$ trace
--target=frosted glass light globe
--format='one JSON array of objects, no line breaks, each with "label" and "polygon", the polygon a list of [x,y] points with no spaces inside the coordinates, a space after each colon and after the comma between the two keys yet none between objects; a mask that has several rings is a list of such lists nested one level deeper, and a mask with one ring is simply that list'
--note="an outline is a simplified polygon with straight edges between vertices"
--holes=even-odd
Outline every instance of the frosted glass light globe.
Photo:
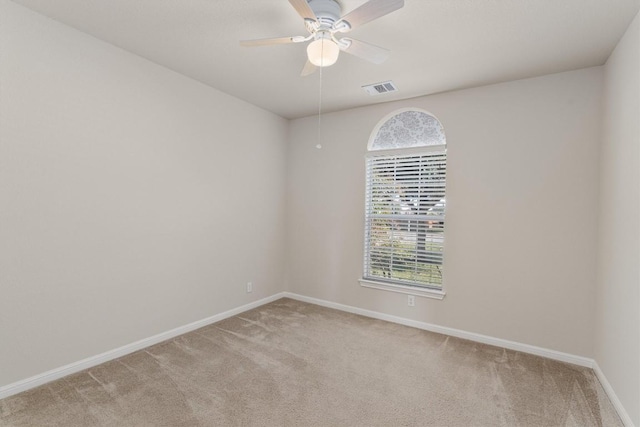
[{"label": "frosted glass light globe", "polygon": [[334,64],[338,58],[340,50],[336,43],[329,39],[324,38],[320,38],[308,44],[307,50],[308,60],[314,65],[320,67],[326,67]]}]

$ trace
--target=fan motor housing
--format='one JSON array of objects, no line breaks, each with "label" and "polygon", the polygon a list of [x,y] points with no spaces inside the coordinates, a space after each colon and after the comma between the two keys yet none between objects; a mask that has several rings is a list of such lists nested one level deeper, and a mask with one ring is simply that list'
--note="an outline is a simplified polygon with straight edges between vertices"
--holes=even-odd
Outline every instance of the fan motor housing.
[{"label": "fan motor housing", "polygon": [[334,0],[308,0],[308,4],[315,14],[317,18],[318,23],[322,26],[326,26],[331,27],[341,16],[341,12],[342,12],[340,4]]}]

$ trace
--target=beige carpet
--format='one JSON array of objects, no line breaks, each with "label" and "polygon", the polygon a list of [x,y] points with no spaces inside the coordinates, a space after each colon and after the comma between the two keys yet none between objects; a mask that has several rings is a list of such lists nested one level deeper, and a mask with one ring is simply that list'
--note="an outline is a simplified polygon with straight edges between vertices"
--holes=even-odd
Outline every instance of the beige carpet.
[{"label": "beige carpet", "polygon": [[620,421],[591,370],[533,356],[345,313],[287,299],[286,298],[116,360],[0,401],[0,425],[7,426],[424,426],[619,426]]}]

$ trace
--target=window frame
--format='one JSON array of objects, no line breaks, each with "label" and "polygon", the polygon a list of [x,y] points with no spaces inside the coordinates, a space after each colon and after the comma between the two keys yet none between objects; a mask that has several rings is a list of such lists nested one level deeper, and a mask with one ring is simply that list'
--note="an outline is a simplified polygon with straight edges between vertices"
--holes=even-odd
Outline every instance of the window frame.
[{"label": "window frame", "polygon": [[443,268],[444,264],[444,252],[446,216],[446,201],[442,214],[442,234],[443,238],[442,247],[442,256],[440,264],[441,281],[440,286],[414,282],[394,280],[368,274],[367,268],[371,263],[369,256],[371,252],[370,241],[370,231],[373,212],[373,208],[371,204],[372,184],[369,174],[373,172],[370,169],[370,162],[372,158],[381,157],[414,157],[418,155],[427,155],[438,152],[444,153],[445,165],[445,185],[444,192],[446,196],[446,176],[447,146],[446,142],[437,144],[426,144],[422,146],[406,148],[376,149],[372,147],[372,143],[381,127],[389,120],[405,111],[417,111],[428,115],[437,120],[437,118],[428,112],[417,109],[403,109],[387,116],[377,125],[372,134],[365,159],[366,184],[365,197],[365,208],[363,274],[359,281],[361,286],[369,288],[442,300],[446,294]]}]

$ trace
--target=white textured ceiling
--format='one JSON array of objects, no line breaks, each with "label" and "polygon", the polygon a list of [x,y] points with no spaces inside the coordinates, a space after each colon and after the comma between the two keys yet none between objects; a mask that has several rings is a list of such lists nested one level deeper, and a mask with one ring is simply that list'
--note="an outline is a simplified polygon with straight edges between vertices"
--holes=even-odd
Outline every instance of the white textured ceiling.
[{"label": "white textured ceiling", "polygon": [[[342,53],[337,64],[323,70],[323,111],[333,111],[353,107],[599,65],[604,63],[640,7],[640,0],[405,0],[405,7],[393,13],[352,31],[349,36],[391,49],[391,55],[385,64],[375,65]],[[318,110],[319,73],[303,78],[298,75],[306,59],[305,45],[297,44],[250,48],[240,47],[239,40],[307,34],[301,19],[286,0],[13,0],[20,4],[138,55],[287,118],[295,118],[316,114]],[[370,97],[360,86],[392,79],[400,89],[398,93]],[[361,5],[365,0],[340,0],[345,13]]]}]

